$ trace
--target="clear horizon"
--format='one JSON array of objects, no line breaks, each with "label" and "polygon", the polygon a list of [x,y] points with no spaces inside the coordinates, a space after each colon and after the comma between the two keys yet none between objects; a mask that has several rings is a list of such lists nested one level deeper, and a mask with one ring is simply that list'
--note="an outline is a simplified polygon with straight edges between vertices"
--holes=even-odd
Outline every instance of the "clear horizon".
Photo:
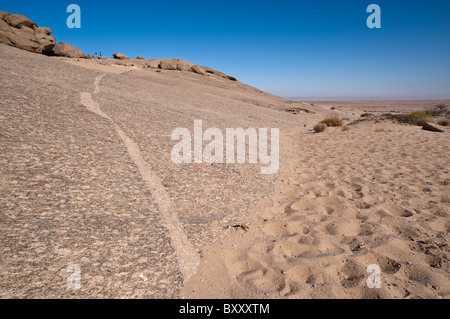
[{"label": "clear horizon", "polygon": [[[450,1],[443,0],[419,1],[329,1],[314,2],[308,1],[186,1],[163,2],[130,0],[124,6],[122,1],[46,1],[27,1],[3,3],[0,10],[25,15],[40,26],[50,27],[58,42],[63,41],[78,47],[86,54],[101,53],[108,58],[117,51],[132,57],[140,55],[146,58],[177,58],[213,68],[233,76],[242,82],[279,96],[318,99],[450,99]],[[365,23],[369,15],[366,11],[368,4],[377,3],[381,8],[381,29],[369,29]],[[74,3],[81,7],[81,29],[69,29],[65,23],[69,15],[66,11],[67,6]]]}]

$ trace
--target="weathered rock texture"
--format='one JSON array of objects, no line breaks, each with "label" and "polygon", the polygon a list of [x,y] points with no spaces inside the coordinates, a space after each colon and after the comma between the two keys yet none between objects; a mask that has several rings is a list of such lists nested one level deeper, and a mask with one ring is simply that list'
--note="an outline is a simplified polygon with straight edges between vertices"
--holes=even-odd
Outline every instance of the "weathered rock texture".
[{"label": "weathered rock texture", "polygon": [[54,50],[54,55],[67,57],[72,58],[81,58],[85,56],[83,52],[74,46],[64,42],[60,42],[56,46]]},{"label": "weathered rock texture", "polygon": [[114,58],[123,60],[124,59],[129,59],[129,57],[128,56],[123,54],[119,52],[115,53],[113,55]]},{"label": "weathered rock texture", "polygon": [[180,59],[152,59],[147,61],[145,65],[149,68],[155,69],[170,70],[188,71],[202,75],[212,74],[220,77],[234,81],[237,81],[237,79],[231,76],[225,74],[219,71],[206,67],[200,66],[188,61]]},{"label": "weathered rock texture", "polygon": [[32,52],[47,54],[51,54],[56,44],[56,37],[51,36],[51,28],[41,27],[23,15],[17,14],[11,14],[0,10],[0,43],[5,43],[11,46]]},{"label": "weathered rock texture", "polygon": [[28,51],[37,53],[75,58],[80,58],[85,56],[83,52],[72,45],[62,42],[56,45],[56,37],[51,35],[52,31],[49,27],[40,27],[28,18],[19,14],[12,14],[4,11],[0,11],[0,43],[5,43],[11,46]]}]

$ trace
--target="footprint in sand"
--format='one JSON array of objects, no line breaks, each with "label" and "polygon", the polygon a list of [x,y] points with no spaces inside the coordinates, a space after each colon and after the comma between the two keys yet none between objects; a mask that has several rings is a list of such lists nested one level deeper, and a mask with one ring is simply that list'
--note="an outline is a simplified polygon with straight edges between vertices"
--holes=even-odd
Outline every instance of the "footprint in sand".
[{"label": "footprint in sand", "polygon": [[237,252],[230,252],[229,257],[231,262],[227,265],[229,273],[238,281],[238,283],[248,289],[259,292],[268,293],[274,293],[282,291],[285,287],[285,283],[282,273],[276,273],[273,269],[269,269],[262,264],[262,258],[258,258],[258,261],[247,253]]},{"label": "footprint in sand", "polygon": [[303,234],[303,235],[307,234],[312,230],[302,222],[296,222],[276,221],[272,221],[265,224],[262,228],[263,233],[267,235],[272,237],[285,238],[291,237],[299,234]]}]

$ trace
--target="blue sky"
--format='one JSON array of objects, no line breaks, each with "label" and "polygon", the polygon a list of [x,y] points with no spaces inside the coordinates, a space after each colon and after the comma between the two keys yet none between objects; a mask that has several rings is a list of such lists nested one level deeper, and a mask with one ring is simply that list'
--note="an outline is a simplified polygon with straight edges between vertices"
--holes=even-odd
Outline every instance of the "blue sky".
[{"label": "blue sky", "polygon": [[[0,10],[24,14],[41,26],[51,27],[58,41],[68,42],[78,47],[86,53],[102,52],[104,57],[118,51],[133,57],[140,55],[150,58],[178,58],[214,68],[236,77],[243,82],[272,93],[287,97],[322,98],[450,98],[450,0],[444,0],[383,0],[275,1],[217,0],[201,1],[103,0],[39,1],[1,1]],[[381,8],[382,29],[369,29],[365,23],[369,15],[366,11],[368,4],[377,3]],[[81,6],[81,29],[69,29],[66,24],[67,17],[66,8],[71,2]]]}]

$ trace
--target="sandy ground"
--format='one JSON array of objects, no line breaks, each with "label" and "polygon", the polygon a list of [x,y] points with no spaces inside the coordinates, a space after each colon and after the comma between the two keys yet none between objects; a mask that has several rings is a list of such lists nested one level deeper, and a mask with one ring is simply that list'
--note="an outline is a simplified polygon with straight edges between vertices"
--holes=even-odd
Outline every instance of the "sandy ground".
[{"label": "sandy ground", "polygon": [[[210,247],[197,275],[184,287],[182,295],[188,298],[437,298],[448,298],[450,294],[448,233],[450,227],[448,211],[450,200],[449,184],[448,129],[442,134],[424,132],[420,128],[389,123],[374,124],[360,123],[348,130],[332,129],[320,134],[300,130],[287,138],[289,158],[282,166],[281,177],[284,185],[256,209],[246,222],[249,232],[237,230],[235,234]],[[367,278],[372,275],[365,270],[372,264],[379,265],[381,272],[381,289],[367,287]]]},{"label": "sandy ground", "polygon": [[[96,61],[49,58],[0,45],[2,70],[6,76],[1,78],[0,151],[0,297],[41,298],[446,298],[450,296],[449,261],[449,127],[442,133],[425,132],[419,127],[387,122],[363,122],[348,126],[349,130],[330,128],[320,135],[312,132],[313,125],[330,113],[330,105],[294,102],[265,93],[242,83],[184,72],[144,70],[135,67],[100,64]],[[176,165],[170,161],[171,133],[177,127],[191,127],[195,119],[203,119],[205,127],[275,127],[281,130],[280,170],[278,175],[262,176],[254,165]],[[71,264],[81,265],[83,287],[76,291],[66,288],[67,268]],[[368,265],[379,265],[381,288],[368,288]],[[357,119],[367,104],[336,111],[348,123]]]}]

